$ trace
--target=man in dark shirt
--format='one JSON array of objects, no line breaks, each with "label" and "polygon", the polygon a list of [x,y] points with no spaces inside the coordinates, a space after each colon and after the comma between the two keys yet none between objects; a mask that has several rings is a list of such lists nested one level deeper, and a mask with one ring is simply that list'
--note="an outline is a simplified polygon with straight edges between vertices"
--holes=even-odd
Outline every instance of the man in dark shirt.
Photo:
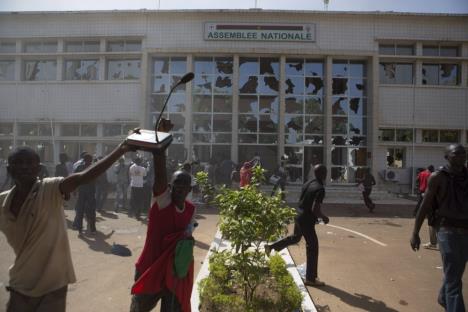
[{"label": "man in dark shirt", "polygon": [[372,188],[376,183],[374,176],[370,173],[370,169],[368,168],[367,168],[364,173],[364,177],[360,179],[357,179],[358,182],[362,184],[362,193],[364,201],[366,206],[369,210],[369,212],[373,212],[374,208],[375,210],[375,205],[372,201],[370,197],[371,191],[372,193]]},{"label": "man in dark shirt", "polygon": [[321,205],[325,195],[324,182],[327,175],[327,169],[323,164],[319,164],[314,167],[315,179],[307,181],[303,186],[299,202],[298,215],[297,213],[293,234],[274,243],[265,246],[265,251],[268,255],[272,249],[279,251],[293,244],[297,244],[303,235],[306,241],[306,254],[307,260],[305,285],[310,286],[323,286],[326,284],[317,278],[318,260],[318,248],[319,248],[317,235],[315,229],[315,225],[320,217],[326,225],[330,219],[321,212]]},{"label": "man in dark shirt", "polygon": [[464,167],[466,160],[466,152],[463,146],[459,144],[453,144],[447,147],[445,154],[448,165],[433,173],[429,179],[427,188],[420,208],[417,214],[410,243],[413,250],[419,250],[420,242],[419,231],[426,215],[430,215],[431,226],[436,226],[439,248],[442,258],[444,273],[444,280],[438,298],[438,303],[448,311],[465,311],[462,290],[462,277],[468,257],[468,170]]}]

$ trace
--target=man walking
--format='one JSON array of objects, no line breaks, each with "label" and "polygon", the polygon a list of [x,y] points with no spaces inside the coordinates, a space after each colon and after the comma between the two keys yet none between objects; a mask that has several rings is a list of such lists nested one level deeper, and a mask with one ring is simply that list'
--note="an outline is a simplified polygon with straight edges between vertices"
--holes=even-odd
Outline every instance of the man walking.
[{"label": "man walking", "polygon": [[448,164],[431,175],[421,206],[417,214],[410,243],[412,249],[416,251],[420,248],[419,231],[425,218],[429,213],[430,225],[437,227],[437,237],[443,264],[444,278],[437,302],[449,312],[457,312],[466,311],[462,291],[462,278],[468,257],[468,171],[465,167],[466,157],[466,152],[463,146],[459,144],[452,144],[446,148],[445,157]]},{"label": "man walking", "polygon": [[330,219],[321,212],[321,207],[325,194],[324,184],[327,174],[327,169],[323,164],[319,164],[314,167],[315,179],[307,181],[303,186],[299,202],[298,213],[296,217],[293,234],[274,243],[265,246],[265,251],[268,255],[272,249],[279,251],[293,244],[297,244],[303,235],[306,241],[306,254],[307,260],[305,285],[317,287],[326,285],[325,283],[319,280],[317,276],[318,266],[318,238],[315,229],[315,225],[320,217],[326,225]]},{"label": "man walking", "polygon": [[[418,210],[422,202],[424,194],[427,188],[429,178],[434,170],[434,166],[429,165],[426,170],[421,171],[418,175],[417,178],[419,194],[418,195],[418,202],[414,212],[414,216],[416,216]],[[424,244],[423,243],[423,247],[427,249],[437,249],[437,242],[436,229],[432,226],[428,224],[429,232],[429,242]],[[429,224],[429,218],[428,221]]]},{"label": "man walking", "polygon": [[147,173],[147,169],[142,166],[142,158],[138,157],[134,159],[134,163],[130,166],[129,171],[131,191],[130,208],[128,215],[131,217],[135,216],[137,220],[139,220],[144,200],[144,178]]},{"label": "man walking", "polygon": [[362,195],[366,206],[369,210],[369,212],[373,212],[375,208],[375,204],[372,201],[370,197],[371,191],[372,193],[372,188],[376,183],[374,176],[370,173],[370,169],[366,168],[364,173],[364,177],[356,180],[361,184],[362,184]]}]

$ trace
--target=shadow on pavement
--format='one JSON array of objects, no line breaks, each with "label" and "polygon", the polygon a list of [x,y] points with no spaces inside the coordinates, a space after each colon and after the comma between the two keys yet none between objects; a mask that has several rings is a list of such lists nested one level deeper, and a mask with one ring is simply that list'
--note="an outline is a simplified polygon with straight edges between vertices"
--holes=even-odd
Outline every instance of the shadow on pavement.
[{"label": "shadow on pavement", "polygon": [[80,239],[87,243],[90,249],[94,251],[106,253],[104,254],[110,254],[112,245],[109,244],[106,240],[110,238],[114,233],[112,230],[109,234],[105,235],[102,232],[98,231],[95,234],[91,235],[83,235],[79,236],[79,240]]},{"label": "shadow on pavement", "polygon": [[106,210],[102,210],[97,212],[100,213],[101,216],[106,218],[113,219],[117,219],[120,217],[116,214],[111,212],[104,211]]},{"label": "shadow on pavement", "polygon": [[[357,293],[351,294],[347,292],[329,285],[315,289],[328,293],[337,297],[342,301],[350,306],[358,308],[367,311],[392,312],[397,312],[399,311],[389,307],[382,301],[380,301],[366,295]],[[329,305],[321,306],[316,305],[317,311],[320,312],[325,312],[330,311]]]}]

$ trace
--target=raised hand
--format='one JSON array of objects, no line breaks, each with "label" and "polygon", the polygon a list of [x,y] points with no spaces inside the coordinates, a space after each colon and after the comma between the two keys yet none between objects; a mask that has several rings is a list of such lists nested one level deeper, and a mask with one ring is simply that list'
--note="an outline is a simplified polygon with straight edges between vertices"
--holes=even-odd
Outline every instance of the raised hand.
[{"label": "raised hand", "polygon": [[174,125],[172,124],[170,120],[163,118],[162,117],[160,121],[159,128],[158,127],[157,131],[162,132],[168,132],[172,129]]}]

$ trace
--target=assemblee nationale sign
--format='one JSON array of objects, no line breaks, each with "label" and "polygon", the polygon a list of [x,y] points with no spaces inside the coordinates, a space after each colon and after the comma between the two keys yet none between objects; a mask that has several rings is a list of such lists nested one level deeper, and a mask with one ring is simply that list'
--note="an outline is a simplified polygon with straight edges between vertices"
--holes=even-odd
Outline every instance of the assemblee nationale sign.
[{"label": "assemblee nationale sign", "polygon": [[224,23],[205,23],[204,32],[204,40],[223,40],[246,41],[272,41],[315,42],[315,24],[248,24],[244,23],[240,24]]}]

